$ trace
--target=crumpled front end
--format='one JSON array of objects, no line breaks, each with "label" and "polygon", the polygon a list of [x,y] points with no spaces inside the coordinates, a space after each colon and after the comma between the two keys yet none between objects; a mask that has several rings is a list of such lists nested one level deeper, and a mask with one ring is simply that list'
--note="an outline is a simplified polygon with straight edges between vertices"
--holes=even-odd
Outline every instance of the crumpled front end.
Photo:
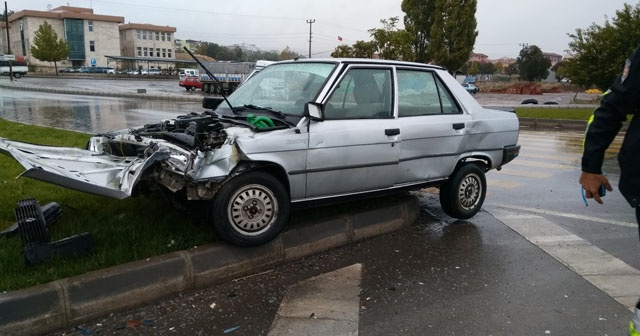
[{"label": "crumpled front end", "polygon": [[[84,192],[120,199],[132,196],[141,182],[154,187],[161,186],[173,192],[185,189],[188,199],[210,199],[216,189],[214,185],[228,176],[241,158],[235,143],[235,135],[229,136],[226,129],[212,118],[198,118],[199,122],[189,122],[191,129],[162,124],[149,125],[136,129],[122,130],[92,137],[89,141],[88,149],[45,146],[32,144],[0,138],[0,152],[13,158],[26,169],[20,176],[28,177]],[[236,133],[251,132],[250,130],[235,126]]]}]

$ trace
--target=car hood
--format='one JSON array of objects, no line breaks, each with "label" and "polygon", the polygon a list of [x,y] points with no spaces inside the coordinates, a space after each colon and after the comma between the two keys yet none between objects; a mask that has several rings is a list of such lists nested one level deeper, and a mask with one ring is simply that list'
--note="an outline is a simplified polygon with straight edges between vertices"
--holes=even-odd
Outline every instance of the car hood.
[{"label": "car hood", "polygon": [[20,176],[29,177],[72,189],[119,199],[131,196],[133,188],[140,178],[141,174],[150,166],[159,161],[170,157],[170,152],[167,148],[159,149],[147,157],[134,159],[103,154],[98,154],[93,151],[74,148],[42,146],[0,138],[0,152],[13,158],[26,169]]},{"label": "car hood", "polygon": [[[146,178],[153,178],[157,182],[171,190],[176,191],[191,181],[208,180],[206,181],[224,179],[239,161],[240,153],[236,139],[240,137],[252,137],[260,130],[241,119],[231,119],[212,114],[190,114],[156,124],[151,124],[138,128],[115,131],[91,137],[86,149],[38,145],[0,138],[0,153],[12,157],[26,169],[20,176],[29,177],[72,189],[119,199],[129,197],[134,193],[136,185]],[[274,130],[288,127],[284,122],[276,120]]]}]

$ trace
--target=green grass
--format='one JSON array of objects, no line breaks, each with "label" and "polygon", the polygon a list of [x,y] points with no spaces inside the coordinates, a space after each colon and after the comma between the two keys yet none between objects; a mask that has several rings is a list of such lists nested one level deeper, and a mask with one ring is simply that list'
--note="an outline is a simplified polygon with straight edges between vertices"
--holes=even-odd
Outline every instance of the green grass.
[{"label": "green grass", "polygon": [[[90,233],[94,241],[95,254],[66,260],[56,259],[37,266],[27,266],[24,261],[20,236],[0,238],[0,291],[19,289],[124,263],[159,255],[178,250],[183,250],[218,241],[211,224],[204,223],[203,216],[197,216],[177,210],[167,200],[150,197],[140,197],[117,200],[78,192],[28,178],[16,178],[24,169],[10,157],[0,155],[0,186],[3,191],[0,195],[0,232],[15,223],[14,209],[18,201],[28,198],[36,198],[42,206],[50,202],[61,204],[63,215],[49,230],[53,241],[86,232]],[[84,147],[89,135],[80,133],[21,124],[0,119],[0,137],[27,142],[50,145],[73,147]],[[290,226],[355,210],[377,209],[384,205],[405,200],[405,196],[393,196],[383,198],[371,199],[325,207],[310,208],[292,211]]]},{"label": "green grass", "polygon": [[[0,196],[0,231],[15,223],[14,208],[19,200],[34,198],[42,205],[52,202],[60,203],[64,215],[49,229],[53,241],[85,232],[92,234],[96,254],[67,260],[53,260],[42,265],[30,267],[25,264],[19,236],[0,238],[0,264],[2,268],[0,275],[0,291],[22,288],[127,262],[204,244],[217,240],[211,227],[193,222],[192,216],[177,210],[163,199],[141,197],[118,200],[83,193],[27,178],[16,178],[24,169],[11,158],[0,154],[0,182],[3,192]],[[0,136],[16,140],[50,145],[83,147],[89,136],[85,134],[13,123],[0,119]]]},{"label": "green grass", "polygon": [[532,118],[553,119],[576,120],[588,120],[593,113],[594,109],[592,108],[537,108],[521,107],[516,109],[516,114],[521,118]]}]

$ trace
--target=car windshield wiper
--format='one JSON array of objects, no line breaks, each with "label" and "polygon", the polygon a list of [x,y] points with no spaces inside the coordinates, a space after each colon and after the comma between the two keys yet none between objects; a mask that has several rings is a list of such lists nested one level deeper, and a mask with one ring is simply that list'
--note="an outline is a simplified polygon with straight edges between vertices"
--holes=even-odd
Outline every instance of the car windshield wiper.
[{"label": "car windshield wiper", "polygon": [[234,112],[242,111],[247,110],[262,111],[266,111],[270,113],[283,120],[286,118],[286,114],[280,111],[273,110],[271,107],[265,107],[259,106],[252,104],[246,104],[241,107],[236,107],[234,108]]}]

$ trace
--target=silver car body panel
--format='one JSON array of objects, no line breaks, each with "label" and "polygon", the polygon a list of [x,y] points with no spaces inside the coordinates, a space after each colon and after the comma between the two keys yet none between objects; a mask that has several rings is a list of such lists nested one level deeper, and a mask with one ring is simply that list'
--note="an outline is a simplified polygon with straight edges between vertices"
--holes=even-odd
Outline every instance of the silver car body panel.
[{"label": "silver car body panel", "polygon": [[[166,140],[136,136],[128,129],[110,133],[111,139],[98,135],[90,140],[89,150],[34,145],[0,138],[0,152],[12,157],[26,169],[22,175],[74,189],[115,198],[125,198],[132,195],[136,185],[147,177],[172,191],[189,188],[196,191],[187,193],[191,199],[211,198],[219,184],[232,177],[241,162],[266,164],[278,167],[285,173],[291,201],[296,202],[384,190],[447,180],[459,161],[467,159],[481,159],[489,163],[489,169],[499,168],[503,161],[503,148],[518,143],[518,120],[515,113],[485,109],[452,77],[445,70],[435,67],[419,67],[409,63],[377,63],[367,60],[365,66],[387,68],[395,74],[398,67],[434,72],[449,89],[463,113],[405,117],[398,117],[398,96],[394,94],[393,117],[385,119],[356,119],[312,121],[304,117],[295,125],[270,131],[259,131],[240,125],[224,128],[225,139],[217,147],[204,150],[176,144]],[[364,66],[353,60],[326,60],[338,64],[316,96],[314,102],[324,105],[340,79],[350,67]],[[137,155],[119,156],[107,153],[108,142],[127,144],[141,149]],[[249,81],[261,77],[262,71]]]}]

